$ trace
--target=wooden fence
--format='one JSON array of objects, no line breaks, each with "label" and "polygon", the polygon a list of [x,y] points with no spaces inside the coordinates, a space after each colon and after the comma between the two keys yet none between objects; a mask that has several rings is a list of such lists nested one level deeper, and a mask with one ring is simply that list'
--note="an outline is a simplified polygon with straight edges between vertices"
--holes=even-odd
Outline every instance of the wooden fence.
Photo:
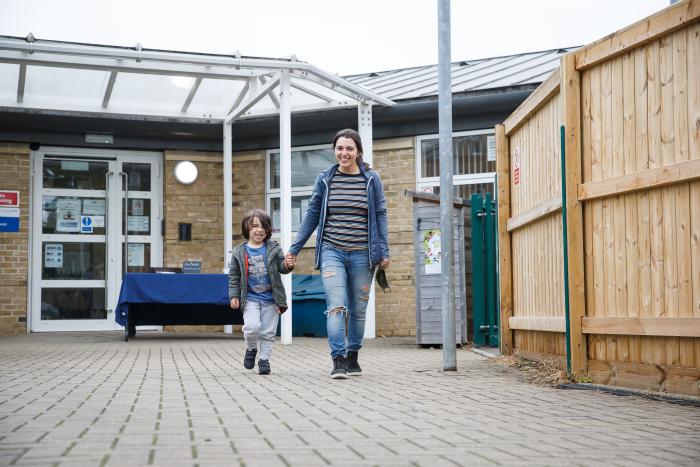
[{"label": "wooden fence", "polygon": [[[502,353],[516,353],[530,359],[555,358],[563,366],[568,358],[574,375],[590,375],[594,382],[646,389],[700,395],[700,0],[686,0],[562,58],[561,66],[503,124],[497,126],[500,288]],[[560,126],[564,125],[565,167],[562,171]],[[568,274],[568,297],[565,297],[564,277]],[[567,242],[561,235],[566,217]],[[562,172],[565,177],[565,193],[562,197]],[[564,249],[568,256],[568,268],[564,264]],[[567,317],[565,299],[569,302]]]}]

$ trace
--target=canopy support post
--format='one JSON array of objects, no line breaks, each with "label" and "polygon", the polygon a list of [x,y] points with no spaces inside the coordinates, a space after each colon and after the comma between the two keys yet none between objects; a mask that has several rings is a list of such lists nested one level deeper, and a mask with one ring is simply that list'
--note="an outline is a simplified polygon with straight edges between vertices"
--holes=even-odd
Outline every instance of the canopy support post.
[{"label": "canopy support post", "polygon": [[[280,213],[281,245],[284,252],[288,252],[291,245],[292,224],[291,213],[291,106],[290,74],[285,69],[281,74],[279,81],[279,111],[280,133]],[[292,345],[292,285],[291,274],[281,276],[286,292],[288,309],[281,317],[281,344],[286,345]]]}]

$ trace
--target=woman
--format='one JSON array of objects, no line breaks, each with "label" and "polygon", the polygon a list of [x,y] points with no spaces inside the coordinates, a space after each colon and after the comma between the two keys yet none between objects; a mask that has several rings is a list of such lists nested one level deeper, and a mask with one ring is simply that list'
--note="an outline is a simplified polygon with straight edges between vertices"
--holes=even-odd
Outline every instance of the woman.
[{"label": "woman", "polygon": [[352,129],[345,129],[337,133],[333,141],[337,164],[318,174],[306,214],[298,230],[297,238],[287,254],[291,264],[295,264],[298,253],[316,229],[316,245],[315,268],[320,269],[326,296],[327,331],[333,366],[331,377],[335,379],[362,374],[357,358],[364,336],[365,318],[371,283],[376,267],[387,269],[390,263],[388,246],[387,215],[382,183],[378,173],[371,169],[362,159],[362,145],[360,135]]}]

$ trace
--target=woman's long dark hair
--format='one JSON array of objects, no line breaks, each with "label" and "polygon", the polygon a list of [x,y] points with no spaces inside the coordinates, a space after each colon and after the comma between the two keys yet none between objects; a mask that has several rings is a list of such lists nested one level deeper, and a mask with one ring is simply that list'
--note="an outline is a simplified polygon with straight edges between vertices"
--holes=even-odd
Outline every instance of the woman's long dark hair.
[{"label": "woman's long dark hair", "polygon": [[355,142],[358,151],[357,162],[358,166],[362,166],[367,171],[371,166],[362,159],[363,150],[361,138],[358,132],[352,129],[343,129],[338,132],[335,136],[332,143],[333,148],[335,148],[336,143],[339,138],[343,137],[351,139]]}]

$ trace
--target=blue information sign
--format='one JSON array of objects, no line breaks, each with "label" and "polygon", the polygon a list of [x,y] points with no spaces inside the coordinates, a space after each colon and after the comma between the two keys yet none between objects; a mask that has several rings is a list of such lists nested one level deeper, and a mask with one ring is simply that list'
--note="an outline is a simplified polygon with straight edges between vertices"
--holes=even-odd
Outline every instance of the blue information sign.
[{"label": "blue information sign", "polygon": [[19,232],[19,217],[0,217],[0,232]]},{"label": "blue information sign", "polygon": [[92,218],[89,216],[81,216],[81,233],[93,233],[93,225]]}]

